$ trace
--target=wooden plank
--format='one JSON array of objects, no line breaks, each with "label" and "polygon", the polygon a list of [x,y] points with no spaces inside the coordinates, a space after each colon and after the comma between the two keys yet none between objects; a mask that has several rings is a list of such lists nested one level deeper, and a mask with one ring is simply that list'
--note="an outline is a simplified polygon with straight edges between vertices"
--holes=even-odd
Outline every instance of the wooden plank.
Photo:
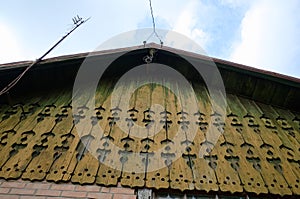
[{"label": "wooden plank", "polygon": [[170,169],[170,180],[171,180],[170,184],[170,188],[174,189],[178,189],[182,191],[187,190],[193,190],[194,188],[193,174],[191,168],[190,169],[187,163],[183,158],[179,157],[178,159],[172,162]]},{"label": "wooden plank", "polygon": [[275,91],[277,84],[276,84],[273,82],[262,79],[257,79],[255,86],[255,88],[251,97],[252,99],[259,100],[263,100],[267,103],[270,103],[271,99],[272,100],[270,96],[272,96]]},{"label": "wooden plank", "polygon": [[122,173],[122,167],[121,158],[119,154],[119,149],[122,145],[121,139],[127,135],[127,134],[120,129],[119,126],[120,119],[126,119],[121,117],[123,111],[126,115],[126,110],[124,110],[119,107],[121,102],[122,93],[126,90],[122,85],[115,91],[118,97],[112,97],[113,93],[107,97],[105,101],[103,106],[108,110],[104,114],[107,119],[100,121],[100,125],[104,131],[104,132],[100,140],[100,144],[98,150],[99,154],[98,159],[100,160],[101,164],[99,168],[96,180],[96,184],[107,185],[112,185],[116,186],[120,177]]},{"label": "wooden plank", "polygon": [[[21,119],[19,119],[22,112],[22,105],[20,104],[18,105],[11,106],[7,105],[3,105],[1,106],[1,110],[0,117],[1,115],[0,122],[0,151],[2,151],[3,147],[8,143],[11,138],[16,132],[13,130],[12,130],[15,126],[20,120]],[[1,162],[0,164],[0,169],[1,167]]]},{"label": "wooden plank", "polygon": [[[212,111],[209,115],[210,117],[209,121],[208,129],[206,133],[206,139],[208,150],[207,148],[205,153],[202,148],[201,152],[209,163],[210,167],[214,170],[219,186],[222,191],[237,192],[242,192],[243,188],[240,184],[239,174],[233,169],[231,165],[234,164],[225,159],[225,156],[228,150],[234,151],[234,149],[229,147],[227,143],[233,144],[241,138],[235,138],[231,137],[231,134],[236,132],[227,127],[230,120],[226,119],[226,110],[224,110],[224,107],[220,107],[218,106],[225,103],[221,101],[225,98],[221,93],[218,94],[220,98],[214,99],[217,104],[214,108],[210,105],[212,100],[207,92],[202,93],[203,99],[207,99],[208,101],[207,103],[213,108],[209,109]],[[226,140],[225,133],[228,137],[228,141]],[[231,158],[236,162],[236,159],[229,156]]]},{"label": "wooden plank", "polygon": [[[172,126],[168,130],[168,137],[170,138],[172,145],[171,144],[173,151],[170,150],[166,153],[172,153],[175,155],[174,158],[170,158],[171,163],[169,167],[170,184],[170,188],[174,189],[178,189],[182,191],[185,190],[193,190],[194,188],[192,170],[188,166],[183,158],[181,158],[185,148],[187,139],[190,139],[192,142],[192,138],[188,138],[186,134],[187,123],[182,122],[188,122],[187,114],[185,108],[187,108],[182,99],[185,96],[180,96],[184,93],[180,92],[182,88],[177,85],[172,85],[166,81],[165,96],[165,109],[172,113],[169,118],[172,122]],[[179,120],[178,116],[182,119]],[[185,127],[181,126],[184,125]]]},{"label": "wooden plank", "polygon": [[[174,139],[175,145],[179,149],[176,156],[178,159],[173,162],[171,166],[170,173],[170,187],[175,189],[184,190],[191,190],[195,189],[194,184],[195,183],[194,179],[192,167],[192,159],[197,154],[191,153],[190,149],[192,144],[197,131],[195,123],[192,116],[193,114],[192,110],[197,110],[197,104],[194,98],[192,100],[191,90],[182,91],[184,88],[177,86],[177,97],[175,94],[174,98],[177,98],[175,106],[175,110],[177,114],[177,117],[175,121],[177,124],[177,132],[176,139]],[[194,99],[195,104],[192,103]],[[172,101],[169,103],[172,104]]]},{"label": "wooden plank", "polygon": [[102,139],[100,143],[103,147],[100,148],[101,150],[99,154],[99,158],[101,162],[101,164],[97,175],[96,182],[97,184],[106,185],[112,185],[116,186],[118,182],[118,179],[120,179],[122,170],[122,166],[119,154],[118,155],[118,150],[116,150],[114,141],[110,139],[106,138]]},{"label": "wooden plank", "polygon": [[295,179],[295,181],[291,181],[291,183],[289,184],[291,187],[292,191],[295,195],[299,195],[300,179],[300,175],[299,160],[298,162],[294,161],[290,161],[289,164],[291,165],[291,169],[293,169],[289,172],[292,172],[295,176],[296,181]]},{"label": "wooden plank", "polygon": [[[275,109],[270,106],[259,103],[260,108],[266,113],[267,113],[270,118],[273,122],[276,130],[276,134],[280,140],[282,144],[283,145],[294,150],[295,151],[297,151],[297,148],[300,147],[300,134],[295,130],[295,126],[293,124],[292,117],[290,116],[288,111],[285,112],[286,114],[279,115],[275,110]],[[284,118],[288,116],[289,120],[289,121]],[[279,149],[281,146],[280,144]]]},{"label": "wooden plank", "polygon": [[203,103],[199,103],[200,107],[200,113],[202,109],[206,114],[206,116],[207,126],[203,128],[205,128],[204,137],[205,135],[205,140],[201,145],[200,152],[199,150],[200,157],[205,157],[203,156],[209,155],[209,151],[213,149],[215,144],[217,143],[221,136],[224,132],[225,124],[226,111],[225,107],[220,107],[218,103],[223,103],[223,96],[218,96],[221,98],[219,99],[214,99],[215,105],[213,108],[212,104],[213,100],[209,94],[207,89],[202,86],[202,91],[199,93],[200,99]]},{"label": "wooden plank", "polygon": [[[51,130],[52,126],[48,124],[48,122],[42,124],[42,125],[38,122],[39,114],[42,109],[45,109],[44,105],[47,105],[51,100],[51,98],[45,99],[46,100],[40,101],[40,105],[30,104],[27,107],[29,108],[23,108],[21,118],[21,122],[14,129],[16,132],[16,136],[10,140],[10,144],[4,150],[3,148],[3,153],[7,155],[2,159],[6,161],[5,162],[0,173],[4,178],[8,179],[10,178],[15,179],[20,177],[22,173],[30,162],[32,158],[36,156],[34,152],[34,146],[36,142],[41,141],[40,138],[42,134]],[[26,116],[30,114],[30,117]],[[2,174],[3,171],[7,171]],[[41,129],[41,131],[38,130]]]},{"label": "wooden plank", "polygon": [[[97,94],[96,98],[100,99],[97,105],[98,109],[98,115],[101,115],[100,118],[103,117],[98,122],[98,124],[101,128],[103,132],[99,132],[101,135],[100,142],[98,150],[98,160],[100,164],[96,177],[96,183],[101,185],[116,186],[119,178],[121,174],[121,170],[117,170],[116,168],[110,168],[110,161],[117,161],[114,159],[109,158],[111,157],[116,158],[117,156],[116,152],[117,151],[113,150],[114,142],[113,143],[114,138],[111,135],[111,120],[109,119],[112,115],[111,111],[112,107],[111,102],[111,95],[106,95],[110,92],[107,90],[102,90]],[[108,89],[110,88],[105,88]]]},{"label": "wooden plank", "polygon": [[274,111],[278,114],[278,118],[276,118],[277,123],[284,133],[288,139],[295,147],[295,149],[299,146],[300,140],[300,118],[295,115],[288,110],[285,110],[277,108],[273,108]]},{"label": "wooden plank", "polygon": [[[57,147],[61,150],[63,150],[60,157],[55,161],[47,177],[47,180],[52,181],[69,181],[72,176],[72,181],[78,183],[85,184],[89,184],[94,183],[98,167],[98,161],[94,155],[94,154],[89,153],[89,149],[85,149],[87,143],[82,143],[84,135],[90,134],[94,124],[96,116],[98,110],[92,111],[95,113],[90,117],[86,114],[89,109],[90,108],[85,105],[89,102],[90,98],[82,93],[79,92],[77,102],[77,110],[71,109],[65,107],[63,111],[68,116],[64,120],[65,125],[63,126],[58,125],[53,129],[56,133],[61,134],[63,139],[59,141]],[[77,128],[73,124],[73,115],[71,114],[75,114],[74,121],[76,125],[82,124],[86,126],[82,129],[78,128],[87,134],[79,132]],[[69,147],[69,150],[64,152],[64,150]]]},{"label": "wooden plank", "polygon": [[[229,105],[230,109],[234,110],[234,112],[239,113],[240,118],[240,122],[241,122],[243,127],[244,127],[241,132],[242,132],[243,144],[246,148],[254,148],[250,146],[260,146],[263,144],[263,140],[261,138],[259,132],[260,134],[259,128],[260,126],[257,121],[258,119],[243,106],[240,100],[241,99],[236,96],[228,95]],[[233,101],[232,102],[232,103],[229,102]]]},{"label": "wooden plank", "polygon": [[[207,121],[208,121],[205,116],[209,113],[205,112],[202,112],[203,115],[199,115],[199,119],[200,117],[202,118],[198,120],[199,128],[200,127],[197,132],[197,134],[194,140],[194,145],[190,146],[191,150],[191,154],[196,154],[197,158],[193,159],[194,164],[193,167],[193,172],[195,184],[195,188],[198,190],[204,190],[208,192],[212,190],[217,191],[219,190],[218,184],[215,172],[215,170],[211,167],[208,165],[212,165],[216,164],[214,157],[211,157],[205,150],[205,153],[200,153],[202,145],[206,143],[205,140],[204,134],[205,132],[206,134],[208,125]],[[203,125],[206,124],[207,122],[207,125]],[[209,146],[211,145],[206,145]]]},{"label": "wooden plank", "polygon": [[[221,143],[225,141],[226,140],[220,139],[219,139],[218,143],[217,143],[212,152],[212,154],[216,155],[218,158],[217,165],[215,169],[217,178],[219,183],[220,183],[219,186],[221,191],[234,193],[235,192],[242,192],[243,190],[242,186],[241,185],[240,178],[237,172],[236,171],[236,163],[240,159],[238,159],[234,156],[228,156],[232,159],[226,159],[226,151],[230,150],[235,151],[233,150],[235,149],[226,147],[226,145],[221,146]],[[232,162],[229,160],[233,160]]]},{"label": "wooden plank", "polygon": [[[247,111],[243,108],[239,101],[239,100],[236,96],[228,94],[227,97],[228,106],[230,110],[230,112],[236,114],[236,117],[232,117],[232,121],[229,124],[239,128],[239,132],[242,137],[243,143],[236,144],[235,149],[235,153],[239,158],[239,165],[238,172],[242,183],[244,188],[248,192],[252,192],[258,194],[262,193],[266,193],[269,191],[266,187],[263,179],[259,171],[257,166],[258,162],[253,162],[253,161],[257,160],[257,154],[255,146],[255,142],[249,142],[256,139],[251,139],[253,134],[249,129],[248,123],[246,119],[243,119],[243,116],[247,115]],[[252,162],[250,162],[247,160],[251,160]],[[246,134],[247,138],[245,139]]]},{"label": "wooden plank", "polygon": [[[268,123],[257,119],[259,126],[259,134],[263,142],[263,145],[256,144],[255,147],[260,160],[259,165],[260,163],[260,172],[268,189],[270,193],[283,195],[292,193],[287,184],[282,174],[277,171],[274,167],[275,165],[268,161],[272,160],[276,161],[279,157],[277,151],[273,148],[279,147],[281,143],[278,143],[279,138],[272,133],[272,127],[270,131],[265,125]],[[240,98],[240,100],[245,108],[247,110],[251,113],[257,116],[263,115],[262,114],[255,104],[251,101]]]},{"label": "wooden plank", "polygon": [[[146,186],[150,188],[168,188],[170,179],[169,173],[169,169],[166,164],[167,158],[164,154],[170,154],[172,157],[172,143],[168,142],[166,135],[166,131],[163,127],[165,124],[165,120],[171,121],[170,114],[163,114],[165,108],[165,104],[166,94],[163,86],[161,86],[154,84],[152,88],[151,97],[151,109],[154,113],[147,113],[148,115],[152,115],[153,121],[154,122],[151,129],[149,131],[151,135],[150,138],[155,141],[151,143],[151,147],[149,153],[153,152],[153,156],[151,156],[150,163],[147,170],[146,177]],[[174,124],[169,124],[169,128]],[[164,140],[166,142],[160,142]]]},{"label": "wooden plank", "polygon": [[[98,161],[96,157],[96,153],[98,143],[97,142],[100,138],[100,136],[97,136],[91,133],[92,131],[92,127],[91,125],[90,133],[81,137],[79,142],[76,148],[76,156],[74,156],[73,157],[73,162],[75,158],[76,157],[76,167],[75,167],[71,181],[75,183],[86,184],[90,184],[94,183],[95,179],[98,169],[99,165]],[[84,120],[81,122],[85,122],[88,126],[90,123],[89,119],[85,121]]]},{"label": "wooden plank", "polygon": [[[109,186],[116,186],[118,183],[118,178],[121,174],[121,171],[117,169],[111,167],[105,164],[101,163],[100,166],[97,176],[96,180],[96,184],[100,185]],[[112,155],[114,155],[113,153]]]},{"label": "wooden plank", "polygon": [[[35,158],[40,154],[40,150],[43,150],[49,146],[48,141],[55,135],[50,132],[55,125],[55,122],[53,118],[49,117],[44,118],[43,120],[39,120],[41,114],[43,111],[39,113],[37,117],[32,117],[36,120],[31,123],[33,128],[31,131],[23,131],[24,129],[20,131],[21,128],[16,131],[22,134],[20,141],[14,142],[18,145],[25,145],[27,146],[9,159],[4,167],[12,168],[16,162],[20,167],[19,172],[6,173],[9,178],[14,178],[21,175],[23,171],[27,171],[27,167],[30,162]],[[46,110],[49,108],[47,107],[43,108],[43,106],[40,108]],[[42,169],[39,169],[39,172],[42,173]],[[24,144],[23,140],[26,140]]]},{"label": "wooden plank", "polygon": [[291,125],[295,126],[295,130],[296,128],[299,134],[300,132],[300,114],[295,112],[290,113],[293,115],[289,116],[294,118],[292,119],[293,123]]},{"label": "wooden plank", "polygon": [[[12,103],[12,105],[2,104],[2,108],[1,107],[0,110],[2,109],[2,114],[1,112],[0,114],[1,118],[0,119],[0,132],[3,131],[3,132],[9,130],[13,129],[14,127],[21,118],[17,118],[22,116],[22,119],[24,119],[26,115],[27,113],[27,115],[33,111],[34,111],[34,106],[37,105],[41,98],[42,97],[36,97],[29,96],[31,97],[25,97],[20,100],[21,99],[14,99],[15,103]],[[28,108],[31,108],[30,112],[24,105],[31,105]],[[21,110],[22,114],[20,115],[18,115],[20,112]],[[13,116],[14,116],[14,118],[10,118]],[[1,123],[2,121],[2,125]]]},{"label": "wooden plank", "polygon": [[[123,145],[126,150],[120,150],[122,158],[127,158],[127,161],[124,162],[122,172],[121,184],[125,186],[138,187],[143,187],[145,184],[145,180],[149,158],[147,149],[143,151],[141,140],[147,138],[147,134],[148,130],[144,127],[145,123],[142,122],[143,112],[149,108],[150,102],[150,91],[148,87],[137,89],[133,94],[132,99],[130,102],[128,113],[126,119],[128,128],[124,130],[129,133],[127,136],[122,138],[121,141]],[[127,151],[131,151],[128,153],[123,153]],[[129,86],[129,90],[131,89]],[[141,153],[142,151],[145,153]]]},{"label": "wooden plank", "polygon": [[227,97],[227,115],[225,118],[225,130],[223,134],[224,137],[226,142],[225,145],[230,146],[231,146],[237,149],[244,143],[244,139],[241,132],[243,131],[244,127],[242,123],[242,116],[244,116],[240,114],[240,112],[235,111],[229,107],[232,102],[231,102],[229,97]]},{"label": "wooden plank", "polygon": [[10,105],[6,104],[0,104],[0,114],[1,118],[0,119],[0,124],[2,122],[2,118],[5,114],[5,112],[9,110],[11,107]]},{"label": "wooden plank", "polygon": [[[285,147],[281,147],[281,150],[287,150],[285,151],[290,153],[286,153],[286,157],[292,159],[294,159],[296,161],[300,160],[300,153],[297,153],[297,149],[300,147],[299,144],[298,140],[295,139],[297,134],[300,134],[299,125],[296,124],[299,122],[300,124],[300,120],[298,121],[296,116],[288,110],[286,110],[278,108],[274,108],[274,111],[279,115],[280,119],[280,121],[278,117],[278,123],[281,128],[284,132],[285,133],[285,137],[287,137],[290,142],[286,143],[284,143],[288,141],[286,141],[282,143],[286,146]],[[290,135],[286,135],[287,132]],[[289,154],[292,153],[293,153],[293,155]],[[293,136],[294,134],[295,136],[295,137]]]},{"label": "wooden plank", "polygon": [[86,102],[82,101],[84,107],[88,110],[87,114],[83,113],[81,117],[82,119],[74,126],[81,125],[82,128],[77,129],[77,133],[80,137],[80,140],[76,148],[76,152],[73,156],[72,161],[72,167],[76,166],[73,172],[73,177],[72,175],[71,181],[75,183],[86,184],[91,184],[95,182],[98,171],[99,166],[100,166],[97,155],[97,150],[99,147],[99,141],[102,137],[102,134],[98,130],[98,121],[94,119],[96,116],[98,109],[92,110],[94,104],[91,104],[93,98],[89,98],[84,101]]},{"label": "wooden plank", "polygon": [[92,153],[87,153],[77,164],[72,176],[71,180],[73,183],[88,184],[92,184],[96,181],[95,180],[99,165],[99,161],[96,158]]},{"label": "wooden plank", "polygon": [[[27,104],[23,105],[18,105],[14,107],[15,111],[14,115],[9,117],[5,123],[1,123],[5,125],[1,126],[7,136],[10,135],[10,139],[6,139],[5,144],[1,149],[2,153],[2,157],[0,160],[0,168],[1,168],[9,158],[11,156],[10,152],[14,149],[11,148],[14,143],[23,138],[22,133],[25,132],[32,130],[35,127],[30,124],[35,123],[36,116],[37,118],[39,111],[38,109],[33,109],[31,104]],[[32,115],[29,117],[24,117],[24,113],[29,113]],[[39,103],[42,104],[47,102],[43,101]],[[45,98],[44,100],[50,100]],[[37,99],[33,99],[34,102]],[[27,144],[23,145],[24,146]]]},{"label": "wooden plank", "polygon": [[[193,172],[195,184],[195,189],[200,190],[200,191],[205,190],[206,192],[213,191],[218,191],[219,189],[216,177],[214,170],[208,165],[214,164],[209,161],[209,159],[202,158],[198,158],[198,157],[192,161],[194,161],[193,170]],[[214,162],[213,159],[212,157],[212,162]]]},{"label": "wooden plank", "polygon": [[197,129],[196,119],[194,116],[194,111],[198,109],[198,105],[193,92],[195,92],[190,88],[183,88],[182,85],[177,85],[177,96],[173,96],[177,98],[176,110],[177,114],[176,122],[178,126],[176,138],[174,141],[179,149],[178,151],[179,155],[177,155],[178,159],[172,163],[171,168],[170,174],[171,184],[170,182],[171,188],[183,190],[193,190],[195,187],[195,177],[193,171],[193,161],[197,156],[197,151],[192,151],[194,143],[194,139],[197,134]]},{"label": "wooden plank", "polygon": [[[61,181],[66,182],[70,181],[72,175],[76,165],[76,147],[77,147],[80,140],[75,129],[70,124],[69,126],[71,131],[70,131],[68,135],[66,132],[65,136],[61,136],[62,139],[60,143],[57,145],[61,151],[61,153],[56,153],[60,156],[53,163],[46,177],[46,180],[49,181],[59,182]],[[67,126],[68,126],[66,121],[66,130],[68,129]],[[73,121],[73,117],[70,117],[72,122]],[[68,150],[64,151],[64,148]],[[68,117],[67,120],[69,120]]]},{"label": "wooden plank", "polygon": [[[69,164],[75,169],[72,175],[72,182],[76,183],[85,184],[91,184],[95,182],[98,176],[98,172],[100,164],[100,160],[98,158],[97,151],[99,147],[99,140],[103,137],[103,132],[99,132],[99,125],[104,119],[104,115],[105,109],[101,106],[104,104],[98,104],[103,102],[107,96],[109,92],[107,89],[107,85],[102,85],[104,86],[97,90],[96,97],[96,103],[95,110],[93,110],[94,114],[92,116],[86,117],[81,122],[86,125],[85,131],[88,133],[86,135],[80,134],[82,136],[80,141],[76,147],[76,153],[73,154],[72,162],[74,163]],[[82,148],[79,150],[87,150],[81,155],[83,156],[79,159],[79,155],[78,148]]]},{"label": "wooden plank", "polygon": [[[279,116],[272,107],[263,104],[259,104],[259,107],[269,116],[272,121],[278,121],[273,123],[276,125],[277,135],[283,144],[278,147],[274,147],[280,159],[278,159],[278,163],[273,166],[281,165],[279,169],[278,167],[279,172],[284,176],[284,178],[289,186],[291,186],[292,192],[295,194],[299,194],[300,190],[294,185],[298,184],[299,178],[298,174],[292,171],[296,169],[291,168],[295,165],[289,163],[295,161],[295,159],[289,159],[288,161],[288,153],[282,153],[283,148],[287,149],[288,148],[292,150],[289,150],[290,155],[293,151],[293,154],[298,153],[299,144],[295,139],[294,137],[289,134],[289,131],[293,130],[292,129],[292,128],[284,118]],[[273,159],[269,159],[270,162]]]},{"label": "wooden plank", "polygon": [[142,153],[141,155],[137,152],[132,152],[125,155],[124,155],[120,158],[126,158],[127,160],[124,164],[123,168],[122,169],[122,174],[121,183],[123,186],[138,187],[143,187],[145,183],[144,178],[145,180],[145,161],[142,160],[145,158],[147,158],[145,153],[145,155],[144,157]]},{"label": "wooden plank", "polygon": [[19,104],[16,104],[7,110],[6,112],[2,117],[2,122],[0,124],[0,131],[3,133],[10,130],[14,129],[14,128],[20,121],[20,119],[22,112],[23,105]]},{"label": "wooden plank", "polygon": [[110,122],[109,118],[112,116],[110,110],[112,109],[111,100],[111,95],[102,95],[102,93],[108,93],[110,92],[105,90],[100,92],[97,96],[100,99],[98,104],[96,105],[99,109],[98,115],[101,115],[102,119],[98,121],[98,125],[102,128],[103,132],[99,132],[101,135],[100,142],[98,150],[98,160],[100,164],[99,167],[96,178],[96,183],[100,185],[116,186],[119,178],[121,174],[121,170],[117,168],[110,168],[110,161],[116,161],[117,153],[113,146],[116,144],[113,141],[114,138],[110,136]]},{"label": "wooden plank", "polygon": [[216,165],[217,156],[212,157],[209,152],[213,147],[213,145],[207,141],[206,136],[210,133],[211,129],[210,130],[211,122],[211,116],[210,116],[213,112],[208,95],[207,90],[204,85],[195,84],[194,86],[197,96],[198,106],[198,110],[199,111],[195,110],[194,117],[197,119],[196,122],[198,126],[197,134],[194,140],[194,145],[191,146],[191,152],[197,154],[197,158],[194,159],[193,172],[195,184],[195,188],[198,190],[206,190],[207,192],[211,190],[218,191],[219,189],[217,178],[216,179],[215,167],[213,168],[210,166]]},{"label": "wooden plank", "polygon": [[254,115],[255,115],[261,119],[257,121],[260,125],[262,130],[260,134],[261,137],[264,142],[269,144],[273,146],[279,147],[282,143],[278,136],[271,136],[273,135],[271,134],[276,135],[276,128],[275,123],[270,117],[268,114],[263,112],[258,105],[258,103],[256,103],[253,101],[251,101],[251,107],[253,107],[252,111]]},{"label": "wooden plank", "polygon": [[[67,149],[68,143],[73,140],[74,136],[66,136],[71,130],[72,123],[72,119],[71,108],[66,105],[70,103],[70,93],[62,93],[59,100],[54,104],[56,108],[52,107],[49,107],[50,111],[46,111],[50,113],[49,116],[42,118],[44,123],[52,124],[53,128],[48,132],[42,134],[41,136],[42,142],[37,142],[34,148],[37,147],[38,156],[37,158],[33,158],[27,167],[26,172],[23,173],[22,177],[23,179],[38,180],[43,180],[50,171],[51,165],[52,167],[54,163]],[[62,127],[63,125],[66,131],[62,131]],[[70,128],[68,131],[66,128],[68,125]],[[61,145],[64,140],[64,146]],[[59,167],[64,167],[63,164]]]}]

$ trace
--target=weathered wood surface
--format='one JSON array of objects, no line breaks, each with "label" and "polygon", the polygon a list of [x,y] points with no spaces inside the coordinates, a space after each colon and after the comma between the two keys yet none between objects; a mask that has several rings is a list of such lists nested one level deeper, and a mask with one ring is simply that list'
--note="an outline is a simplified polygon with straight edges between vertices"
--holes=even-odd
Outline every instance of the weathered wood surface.
[{"label": "weathered wood surface", "polygon": [[[95,184],[110,186],[115,186],[119,183],[128,187],[168,188],[182,190],[220,191],[233,193],[246,192],[259,194],[300,195],[300,116],[296,113],[228,94],[226,98],[227,104],[223,113],[221,107],[212,107],[207,89],[202,85],[194,85],[196,96],[186,88],[164,82],[160,85],[150,84],[139,87],[131,96],[127,107],[122,104],[127,92],[135,86],[136,82],[119,88],[117,98],[113,98],[109,85],[97,90],[94,111],[87,106],[91,100],[86,96],[81,96],[81,106],[73,110],[70,92],[63,91],[35,98],[27,99],[11,106],[7,105],[0,105],[0,177],[7,179],[44,180],[59,182],[70,182],[84,184]],[[197,104],[189,103],[197,99]],[[81,132],[78,125],[84,126]]]}]

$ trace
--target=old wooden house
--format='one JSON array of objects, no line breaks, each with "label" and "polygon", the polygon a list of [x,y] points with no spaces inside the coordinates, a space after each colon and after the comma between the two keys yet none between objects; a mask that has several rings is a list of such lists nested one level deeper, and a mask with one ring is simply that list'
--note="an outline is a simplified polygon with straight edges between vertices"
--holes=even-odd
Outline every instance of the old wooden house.
[{"label": "old wooden house", "polygon": [[[0,97],[0,198],[156,198],[299,198],[300,194],[300,79],[287,76],[193,53],[153,44],[149,45],[103,51],[62,56],[46,59],[29,70],[23,78],[11,90]],[[168,81],[168,75],[161,82],[145,83],[142,75],[136,75],[135,79],[128,79],[119,85],[118,82],[124,74],[138,66],[146,64],[150,72],[152,63],[168,66],[185,77],[191,87],[187,88],[176,81]],[[103,63],[117,54],[117,58],[108,64],[96,85],[91,108],[89,91],[90,86],[88,79],[94,74],[87,74],[85,86],[78,90],[73,88],[80,68],[88,56],[90,66],[94,69],[101,69]],[[5,87],[32,62],[18,62],[0,65],[0,88]],[[218,91],[219,87],[214,84],[216,75],[209,71],[210,67],[217,67],[224,87],[224,93]],[[218,100],[226,101],[222,107],[212,105],[212,96],[208,84],[219,94]],[[199,74],[188,60],[207,68],[208,79]],[[151,49],[155,51],[155,55],[145,64],[145,58]],[[126,106],[119,105],[129,96]]]}]

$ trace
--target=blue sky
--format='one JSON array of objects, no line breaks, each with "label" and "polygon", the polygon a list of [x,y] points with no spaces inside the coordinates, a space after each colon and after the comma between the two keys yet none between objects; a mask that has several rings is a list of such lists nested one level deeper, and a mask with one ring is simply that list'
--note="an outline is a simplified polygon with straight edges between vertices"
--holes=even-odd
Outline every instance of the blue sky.
[{"label": "blue sky", "polygon": [[[186,0],[152,0],[153,9],[157,28],[176,31],[195,41],[211,56],[300,78],[300,14],[298,10],[300,6],[300,0]],[[105,41],[118,34],[136,29],[149,28],[152,24],[148,0],[87,0],[83,1],[69,0],[60,0],[42,1],[38,0],[24,1],[11,0],[1,2],[0,13],[0,63],[27,60],[33,60],[39,57],[68,31],[72,28],[72,18],[77,14],[84,18],[91,17],[89,21],[78,29],[52,52],[47,57],[83,52],[92,51]],[[136,45],[140,45],[143,41],[136,41]]]}]

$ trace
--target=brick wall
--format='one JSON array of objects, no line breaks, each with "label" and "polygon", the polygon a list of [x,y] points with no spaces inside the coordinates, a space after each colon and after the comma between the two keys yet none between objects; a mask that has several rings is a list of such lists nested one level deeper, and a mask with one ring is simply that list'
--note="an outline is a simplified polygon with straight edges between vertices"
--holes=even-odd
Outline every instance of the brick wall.
[{"label": "brick wall", "polygon": [[134,189],[126,188],[122,187],[119,185],[116,187],[103,187],[95,185],[86,185],[62,184],[58,184],[46,182],[36,182],[24,181],[20,180],[8,181],[0,179],[0,199],[29,199],[34,198],[39,199],[70,198],[94,198],[117,199],[136,199],[136,194]]}]

